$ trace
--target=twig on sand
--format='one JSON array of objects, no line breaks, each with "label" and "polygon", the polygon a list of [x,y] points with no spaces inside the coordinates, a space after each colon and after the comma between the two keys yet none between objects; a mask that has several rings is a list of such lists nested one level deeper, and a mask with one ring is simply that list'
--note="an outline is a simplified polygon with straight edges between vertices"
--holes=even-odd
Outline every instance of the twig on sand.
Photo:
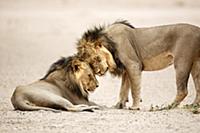
[{"label": "twig on sand", "polygon": [[177,104],[174,103],[166,106],[163,104],[160,106],[156,105],[156,106],[151,105],[150,109],[148,110],[152,112],[155,111],[160,111],[173,109],[177,107]]},{"label": "twig on sand", "polygon": [[[175,108],[179,105],[175,104],[171,104],[166,106],[165,107],[163,103],[161,106],[155,105],[154,107],[151,103],[151,106],[149,110],[151,112],[157,111],[170,110]],[[182,109],[186,109],[191,111],[192,113],[196,114],[200,114],[200,104],[187,104],[183,106]]]},{"label": "twig on sand", "polygon": [[200,112],[200,104],[187,104],[183,106],[184,109],[188,109],[192,111],[191,112],[195,114],[199,114]]}]

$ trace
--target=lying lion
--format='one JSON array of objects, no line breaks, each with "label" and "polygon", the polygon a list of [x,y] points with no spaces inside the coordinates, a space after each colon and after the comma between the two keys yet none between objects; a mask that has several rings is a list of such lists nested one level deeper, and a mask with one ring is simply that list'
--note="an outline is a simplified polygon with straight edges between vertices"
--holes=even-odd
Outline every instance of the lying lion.
[{"label": "lying lion", "polygon": [[[95,28],[88,31],[84,33],[82,37],[78,43],[78,54],[85,58],[87,62],[91,64],[95,69],[97,74],[102,75],[109,69],[112,74],[116,76],[122,76],[122,81],[120,93],[120,99],[116,106],[118,108],[124,108],[128,97],[129,88],[131,88],[131,92],[133,100],[133,103],[130,109],[139,109],[140,104],[141,77],[142,71],[154,71],[163,69],[173,64],[176,72],[176,78],[177,92],[176,97],[172,104],[175,107],[181,103],[188,93],[187,86],[189,76],[191,72],[193,78],[196,90],[196,97],[193,103],[200,103],[200,28],[196,26],[188,24],[176,24],[152,27],[144,28],[135,28],[126,21],[120,21],[106,27]],[[104,67],[100,67],[92,62],[97,62],[101,63],[105,59],[108,68]],[[99,56],[99,59],[93,57],[94,55]]]},{"label": "lying lion", "polygon": [[45,77],[40,80],[25,86],[18,86],[14,92],[11,99],[13,105],[16,110],[29,111],[42,110],[53,111],[57,111],[54,109],[60,109],[68,111],[72,111],[76,112],[81,111],[91,111],[98,106],[90,106],[96,104],[88,100],[88,91],[94,91],[97,86],[98,88],[98,82],[95,77],[92,70],[88,64],[82,61],[83,60],[76,56],[72,56],[67,58],[62,58],[53,64],[50,68]]}]

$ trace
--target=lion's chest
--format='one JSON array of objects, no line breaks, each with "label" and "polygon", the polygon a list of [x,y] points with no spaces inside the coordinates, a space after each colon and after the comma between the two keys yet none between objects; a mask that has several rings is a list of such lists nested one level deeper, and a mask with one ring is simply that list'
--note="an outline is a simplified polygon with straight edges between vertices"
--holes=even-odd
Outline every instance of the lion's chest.
[{"label": "lion's chest", "polygon": [[143,62],[144,67],[143,70],[146,71],[151,71],[160,70],[165,68],[171,65],[172,63],[173,65],[173,60],[174,58],[172,54],[168,52],[164,52],[160,54],[150,58],[144,59]]}]

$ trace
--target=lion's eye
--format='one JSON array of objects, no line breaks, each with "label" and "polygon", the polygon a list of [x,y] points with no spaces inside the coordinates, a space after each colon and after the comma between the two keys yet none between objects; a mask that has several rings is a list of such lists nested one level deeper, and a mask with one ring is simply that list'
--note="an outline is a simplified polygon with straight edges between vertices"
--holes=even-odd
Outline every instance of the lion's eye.
[{"label": "lion's eye", "polygon": [[99,47],[102,47],[102,44],[98,44]]},{"label": "lion's eye", "polygon": [[101,59],[98,55],[97,60],[99,62],[101,62]]}]

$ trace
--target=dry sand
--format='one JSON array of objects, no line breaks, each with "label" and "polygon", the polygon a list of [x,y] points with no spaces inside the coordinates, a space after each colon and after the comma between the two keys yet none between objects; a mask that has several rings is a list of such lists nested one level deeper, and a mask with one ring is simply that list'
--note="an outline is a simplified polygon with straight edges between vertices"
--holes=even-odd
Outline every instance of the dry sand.
[{"label": "dry sand", "polygon": [[[135,27],[146,26],[150,26],[183,22],[194,24],[200,26],[200,19],[199,15],[200,11],[200,2],[197,0],[178,0],[174,1],[170,0],[166,2],[163,0],[153,0],[150,2],[125,0],[116,1],[112,0],[109,3],[104,0],[84,2],[79,0],[75,2],[71,0],[65,0],[53,1],[49,0],[41,1],[33,1],[19,0],[18,2],[13,0],[1,0],[0,3],[0,98],[0,133],[8,133],[13,132],[18,133],[25,132],[34,133],[55,132],[74,133],[78,132],[85,133],[119,132],[138,133],[162,133],[160,132],[169,133],[200,133],[200,115],[193,114],[187,110],[179,109],[157,112],[148,112],[151,104],[155,105],[168,104],[172,101],[176,93],[175,79],[173,67],[157,72],[144,72],[142,79],[142,111],[135,111],[111,109],[99,110],[92,113],[87,112],[77,113],[65,112],[57,113],[41,111],[35,112],[28,112],[14,111],[10,101],[12,93],[16,86],[26,84],[34,81],[40,78],[44,75],[51,64],[61,56],[67,56],[76,52],[76,41],[84,31],[94,25],[111,23],[117,19],[128,19]],[[98,77],[101,86],[90,96],[91,100],[99,104],[110,107],[117,102],[120,85],[120,79],[114,78],[107,74],[105,77]],[[190,79],[189,86],[189,94],[182,104],[192,103],[195,95],[194,86]]]}]

